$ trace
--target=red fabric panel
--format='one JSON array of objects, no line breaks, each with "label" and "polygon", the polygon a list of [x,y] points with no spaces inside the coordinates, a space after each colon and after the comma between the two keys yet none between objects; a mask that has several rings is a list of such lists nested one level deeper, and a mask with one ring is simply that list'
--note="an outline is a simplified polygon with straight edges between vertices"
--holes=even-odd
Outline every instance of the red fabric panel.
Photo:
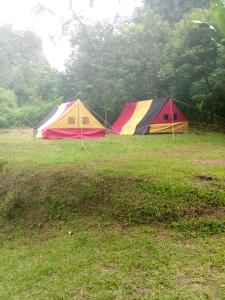
[{"label": "red fabric panel", "polygon": [[44,129],[42,132],[42,139],[93,139],[100,138],[105,136],[105,129],[87,129],[69,128],[54,128],[50,129]]},{"label": "red fabric panel", "polygon": [[67,102],[66,108],[65,112],[66,111],[76,102],[76,100],[72,100],[69,102]]},{"label": "red fabric panel", "polygon": [[[176,114],[178,118],[173,120],[174,123],[183,122],[187,122],[187,120],[186,118],[174,102],[170,97],[156,117],[151,123],[152,124],[163,124],[170,123],[172,122],[171,105],[171,101],[172,103],[172,109],[173,115]],[[168,113],[168,120],[164,119],[164,115],[167,115]]]},{"label": "red fabric panel", "polygon": [[69,109],[72,105],[75,105],[73,104],[77,101],[76,100],[72,100],[69,102],[67,102],[65,106],[63,111],[57,119],[57,120],[61,118],[62,116],[63,118],[63,116]]},{"label": "red fabric panel", "polygon": [[120,133],[124,125],[129,121],[133,114],[137,105],[137,102],[130,102],[132,103],[127,103],[124,107],[121,113],[118,118],[113,125],[111,131],[111,133],[118,134]]}]

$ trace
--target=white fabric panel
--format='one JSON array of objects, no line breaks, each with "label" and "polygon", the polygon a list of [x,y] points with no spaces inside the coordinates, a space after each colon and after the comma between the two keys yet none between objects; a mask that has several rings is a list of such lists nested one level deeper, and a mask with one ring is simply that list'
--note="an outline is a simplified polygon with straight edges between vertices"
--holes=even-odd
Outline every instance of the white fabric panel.
[{"label": "white fabric panel", "polygon": [[40,127],[38,128],[36,137],[41,138],[42,136],[42,130],[47,128],[51,125],[66,112],[66,106],[68,105],[68,101],[67,103],[64,103],[59,106],[55,114],[47,121]]}]

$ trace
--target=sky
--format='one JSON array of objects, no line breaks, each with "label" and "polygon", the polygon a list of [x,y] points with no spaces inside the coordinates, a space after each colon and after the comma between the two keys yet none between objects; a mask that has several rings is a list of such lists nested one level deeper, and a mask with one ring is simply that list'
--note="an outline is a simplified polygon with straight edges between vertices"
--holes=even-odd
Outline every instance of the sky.
[{"label": "sky", "polygon": [[[12,24],[14,30],[21,30],[28,29],[33,31],[41,37],[43,44],[43,49],[46,56],[52,67],[62,71],[64,67],[64,63],[70,53],[70,48],[69,43],[66,38],[62,38],[60,34],[61,26],[70,16],[69,5],[69,0],[0,0],[0,26],[4,24]],[[132,15],[134,8],[141,5],[141,0],[95,0],[92,8],[90,5],[90,0],[73,0],[73,9],[83,17],[92,22],[104,19],[112,21],[117,14],[121,16],[128,16]],[[36,7],[38,3],[50,9],[55,14],[48,13],[41,15],[35,14],[33,9]],[[55,40],[55,44],[50,37],[50,36],[54,36]]]}]

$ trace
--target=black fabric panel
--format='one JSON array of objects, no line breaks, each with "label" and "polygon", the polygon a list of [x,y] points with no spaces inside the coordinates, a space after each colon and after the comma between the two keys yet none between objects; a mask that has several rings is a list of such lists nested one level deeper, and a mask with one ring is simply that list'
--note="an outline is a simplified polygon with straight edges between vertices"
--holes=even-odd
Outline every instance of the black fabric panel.
[{"label": "black fabric panel", "polygon": [[55,106],[50,113],[37,124],[34,128],[33,133],[33,135],[34,137],[37,133],[38,128],[40,127],[52,117],[56,112],[58,108],[58,106]]},{"label": "black fabric panel", "polygon": [[163,98],[159,99],[154,99],[148,111],[144,117],[139,123],[136,127],[135,134],[144,135],[148,134],[149,132],[149,128],[151,123],[161,110],[165,103],[167,102],[168,98]]}]

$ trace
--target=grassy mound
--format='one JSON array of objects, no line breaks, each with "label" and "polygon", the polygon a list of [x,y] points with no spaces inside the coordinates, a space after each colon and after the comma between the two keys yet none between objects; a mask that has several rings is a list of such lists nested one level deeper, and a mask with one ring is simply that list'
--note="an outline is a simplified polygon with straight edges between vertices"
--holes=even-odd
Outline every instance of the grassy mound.
[{"label": "grassy mound", "polygon": [[223,299],[225,292],[224,282],[225,274],[224,262],[225,222],[225,140],[223,134],[209,133],[202,135],[177,135],[174,142],[170,135],[156,136],[115,137],[110,135],[103,139],[85,142],[83,152],[79,141],[33,141],[29,131],[16,131],[0,132],[0,244],[1,248],[0,261],[0,299]]},{"label": "grassy mound", "polygon": [[184,230],[188,227],[194,230],[200,228],[208,228],[211,232],[224,230],[225,190],[225,140],[223,134],[209,133],[199,136],[194,134],[186,135],[177,135],[174,142],[170,135],[156,136],[144,136],[122,137],[108,136],[104,139],[85,142],[84,152],[81,148],[80,141],[32,141],[29,131],[14,131],[0,133],[1,154],[0,169],[0,216],[1,222],[19,222],[33,226],[51,221],[68,220],[85,216],[97,217],[104,221],[117,222],[124,224],[148,224],[157,223],[172,224]]},{"label": "grassy mound", "polygon": [[[8,170],[2,173],[0,187],[0,217],[3,222],[16,221],[33,226],[42,225],[49,221],[69,220],[74,218],[85,217],[87,216],[92,217],[96,216],[104,221],[113,221],[131,225],[135,224],[150,224],[159,222],[170,224],[177,222],[184,222],[184,219],[192,219],[193,221],[200,217],[211,218],[214,223],[216,218],[220,223],[225,211],[225,192],[223,189],[223,182],[219,182],[207,183],[202,185],[184,184],[173,185],[153,179],[144,177],[140,177],[100,175],[93,176],[81,173],[75,169],[58,167],[59,168],[36,170],[32,175],[30,170],[26,170],[19,172]],[[193,222],[189,222],[179,228],[184,228],[194,226]],[[219,226],[217,230],[224,230],[225,226]]]}]

